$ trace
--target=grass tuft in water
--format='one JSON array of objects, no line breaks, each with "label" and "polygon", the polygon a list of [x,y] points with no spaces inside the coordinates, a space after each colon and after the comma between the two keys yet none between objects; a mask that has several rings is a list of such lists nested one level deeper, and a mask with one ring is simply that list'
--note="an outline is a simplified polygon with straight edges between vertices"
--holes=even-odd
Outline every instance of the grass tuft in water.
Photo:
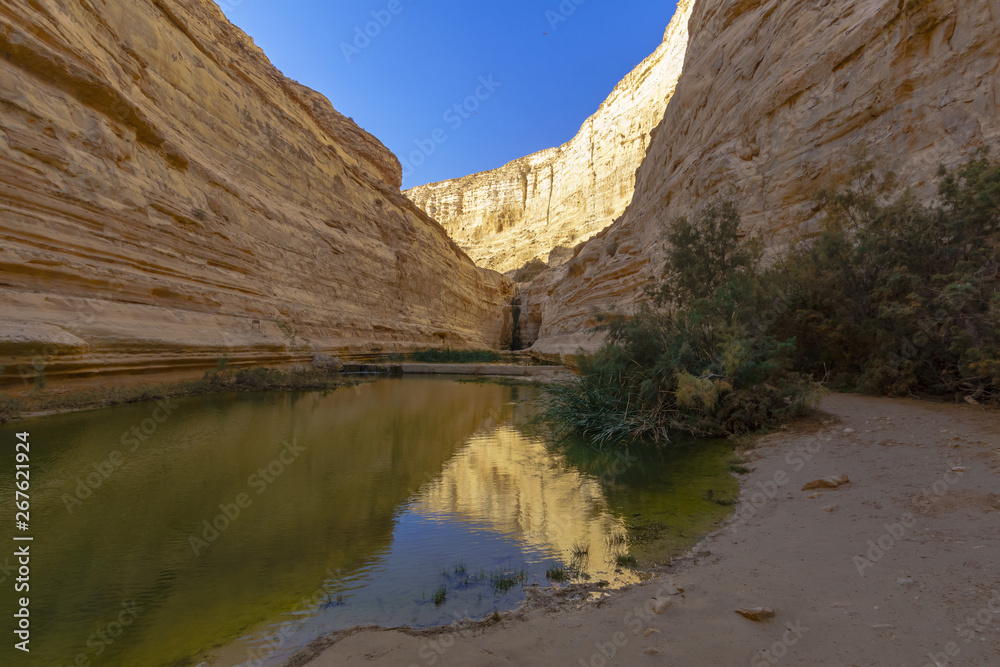
[{"label": "grass tuft in water", "polygon": [[623,546],[627,545],[629,540],[627,533],[623,532],[615,533],[608,534],[606,540],[609,547]]},{"label": "grass tuft in water", "polygon": [[496,572],[489,575],[489,583],[495,595],[499,595],[504,594],[516,586],[525,584],[527,580],[527,570],[523,567],[516,570],[509,570],[501,568]]},{"label": "grass tuft in water", "polygon": [[445,602],[447,595],[447,591],[446,587],[442,585],[433,592],[432,599],[433,603],[434,601],[435,606],[439,606]]},{"label": "grass tuft in water", "polygon": [[638,560],[634,555],[630,554],[621,554],[616,557],[615,562],[618,567],[626,567],[633,568],[638,565]]}]

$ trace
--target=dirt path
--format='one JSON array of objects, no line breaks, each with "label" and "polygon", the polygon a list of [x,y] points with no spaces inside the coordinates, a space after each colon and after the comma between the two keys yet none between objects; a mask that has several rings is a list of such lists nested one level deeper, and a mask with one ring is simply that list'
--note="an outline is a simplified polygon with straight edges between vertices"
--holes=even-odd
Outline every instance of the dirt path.
[{"label": "dirt path", "polygon": [[[824,423],[769,436],[751,456],[751,473],[744,476],[742,503],[731,525],[705,540],[688,559],[663,570],[658,578],[598,602],[579,602],[556,613],[542,606],[487,628],[426,634],[365,629],[338,640],[306,663],[313,667],[340,665],[464,666],[509,665],[672,665],[823,665],[850,666],[1000,665],[1000,414],[963,407],[833,394],[823,402]],[[852,481],[834,490],[799,491],[806,482],[844,472]],[[775,617],[762,622],[749,621],[733,612],[739,607],[772,607]],[[657,595],[672,602],[660,614],[649,612]]]}]

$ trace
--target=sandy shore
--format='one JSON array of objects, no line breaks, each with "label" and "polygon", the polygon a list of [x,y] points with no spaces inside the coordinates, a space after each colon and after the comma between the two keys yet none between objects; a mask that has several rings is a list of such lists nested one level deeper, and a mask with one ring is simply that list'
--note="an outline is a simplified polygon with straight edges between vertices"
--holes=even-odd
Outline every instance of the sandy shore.
[{"label": "sandy shore", "polygon": [[[766,437],[750,455],[740,506],[731,524],[703,541],[689,557],[659,571],[657,578],[601,600],[568,599],[538,603],[486,628],[421,632],[365,629],[315,645],[292,662],[317,667],[340,665],[465,666],[522,665],[802,665],[871,666],[1000,665],[1000,414],[971,407],[833,394],[823,401],[821,420]],[[850,483],[833,490],[800,491],[807,481],[847,473]],[[746,620],[735,609],[768,606],[776,616],[761,622]],[[652,610],[659,597],[661,614]]]}]

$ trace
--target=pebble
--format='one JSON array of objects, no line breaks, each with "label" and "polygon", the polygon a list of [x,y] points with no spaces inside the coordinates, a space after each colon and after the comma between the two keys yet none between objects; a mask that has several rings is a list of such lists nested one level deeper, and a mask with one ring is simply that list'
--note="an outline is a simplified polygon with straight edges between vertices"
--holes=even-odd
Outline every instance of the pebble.
[{"label": "pebble", "polygon": [[801,490],[805,491],[817,489],[822,489],[826,488],[831,489],[837,488],[850,482],[848,475],[844,474],[832,476],[810,482],[804,485]]},{"label": "pebble", "polygon": [[775,617],[775,613],[771,608],[767,607],[753,607],[755,608],[738,609],[734,611],[747,619],[754,621],[759,622]]}]

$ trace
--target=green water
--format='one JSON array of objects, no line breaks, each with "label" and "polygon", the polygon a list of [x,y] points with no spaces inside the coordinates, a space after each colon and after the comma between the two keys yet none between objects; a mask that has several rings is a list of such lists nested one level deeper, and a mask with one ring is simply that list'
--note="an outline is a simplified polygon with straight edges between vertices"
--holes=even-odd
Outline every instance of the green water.
[{"label": "green water", "polygon": [[[727,470],[729,450],[725,443],[704,442],[675,454],[648,454],[634,459],[600,459],[580,448],[555,449],[525,426],[535,411],[536,388],[406,378],[385,380],[328,393],[243,394],[175,399],[167,407],[142,404],[27,420],[1,428],[0,523],[7,543],[15,534],[31,536],[31,655],[15,651],[10,640],[0,648],[0,665],[196,665],[211,657],[216,665],[276,665],[317,636],[355,624],[432,625],[514,607],[525,598],[522,585],[499,591],[489,581],[501,572],[544,585],[546,568],[574,563],[583,577],[620,584],[635,580],[636,573],[616,567],[615,557],[630,551],[642,560],[658,560],[686,547],[729,512],[704,498],[709,488],[716,497],[734,496],[738,486]],[[14,446],[17,432],[31,433],[31,522],[25,534],[14,529]],[[13,548],[0,555],[3,609],[15,609]],[[441,605],[431,599],[441,587],[448,591]],[[15,625],[5,613],[8,638]]]}]

